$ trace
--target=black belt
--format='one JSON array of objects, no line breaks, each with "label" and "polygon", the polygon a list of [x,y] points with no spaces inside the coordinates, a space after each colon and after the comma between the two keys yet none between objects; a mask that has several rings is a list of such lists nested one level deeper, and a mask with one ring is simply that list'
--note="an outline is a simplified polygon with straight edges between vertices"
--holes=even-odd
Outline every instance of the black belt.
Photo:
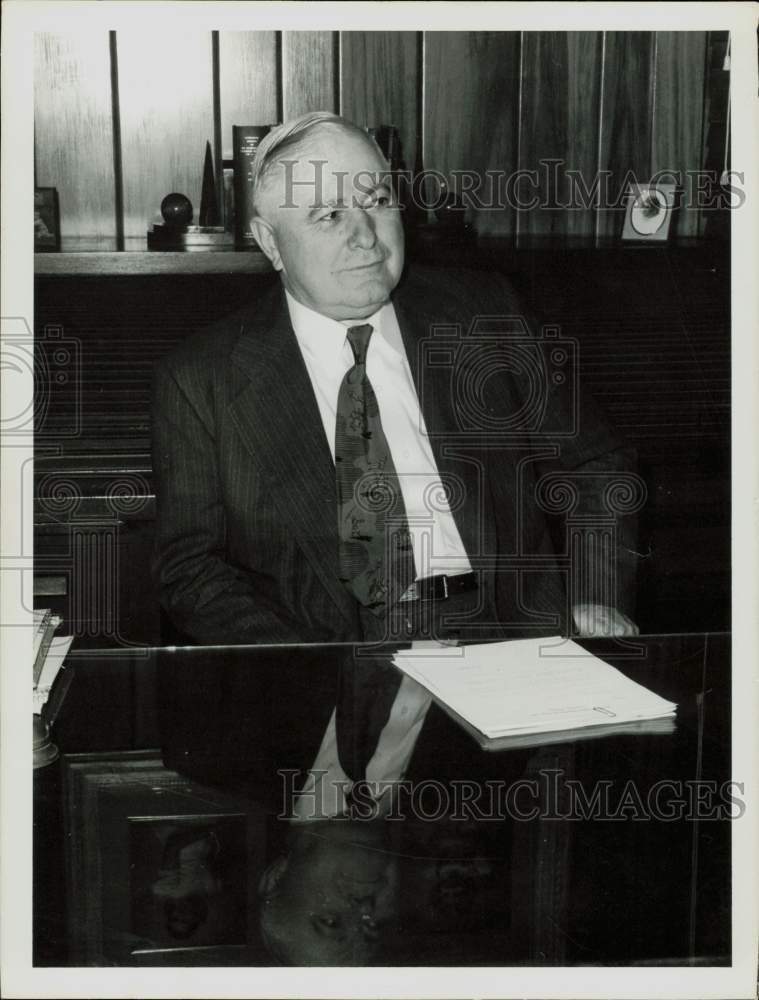
[{"label": "black belt", "polygon": [[419,601],[442,601],[459,594],[470,592],[478,589],[477,575],[473,572],[454,575],[438,575],[425,578],[415,582],[409,587],[399,599],[400,603]]}]

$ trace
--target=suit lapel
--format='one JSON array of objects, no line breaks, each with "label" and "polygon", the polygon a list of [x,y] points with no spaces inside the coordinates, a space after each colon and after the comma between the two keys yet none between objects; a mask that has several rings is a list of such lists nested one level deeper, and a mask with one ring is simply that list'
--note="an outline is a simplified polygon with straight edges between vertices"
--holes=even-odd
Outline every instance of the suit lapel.
[{"label": "suit lapel", "polygon": [[339,581],[336,491],[333,461],[308,373],[291,326],[283,291],[278,287],[244,330],[232,354],[232,363],[248,382],[230,405],[230,414],[244,442],[269,486],[283,521],[290,527],[320,580],[348,621],[353,621],[353,600]]}]

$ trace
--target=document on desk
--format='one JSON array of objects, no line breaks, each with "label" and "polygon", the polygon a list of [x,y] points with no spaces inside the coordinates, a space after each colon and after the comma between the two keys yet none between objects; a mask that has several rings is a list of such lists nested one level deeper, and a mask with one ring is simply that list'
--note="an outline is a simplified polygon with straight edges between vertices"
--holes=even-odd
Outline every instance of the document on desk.
[{"label": "document on desk", "polygon": [[394,655],[394,663],[403,672],[428,689],[435,699],[454,716],[488,740],[581,730],[595,731],[600,727],[640,726],[645,720],[662,720],[662,724],[645,731],[666,731],[674,728],[672,721],[677,706],[639,684],[572,641],[555,636],[458,647],[404,651]]},{"label": "document on desk", "polygon": [[73,636],[62,636],[52,638],[46,652],[44,664],[37,682],[33,688],[33,714],[40,714],[47,703],[50,696],[53,684],[61,670],[66,656],[73,642]]}]

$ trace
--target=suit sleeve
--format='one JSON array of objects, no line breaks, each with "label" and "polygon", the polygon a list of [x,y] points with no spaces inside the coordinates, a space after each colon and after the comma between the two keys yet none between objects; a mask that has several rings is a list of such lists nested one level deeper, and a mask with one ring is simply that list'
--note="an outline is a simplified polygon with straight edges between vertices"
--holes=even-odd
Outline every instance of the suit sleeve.
[{"label": "suit sleeve", "polygon": [[225,558],[226,520],[217,471],[217,459],[212,410],[193,382],[192,394],[185,391],[166,362],[158,365],[153,378],[152,407],[153,463],[157,505],[156,536],[152,570],[162,605],[177,628],[197,642],[207,644],[275,643],[314,641],[324,637],[306,634],[303,625],[295,620],[266,591],[266,584],[249,572],[233,565]]},{"label": "suit sleeve", "polygon": [[[555,545],[560,551],[566,546],[566,518],[570,515],[585,526],[589,543],[573,554],[574,561],[583,560],[583,566],[574,565],[572,603],[610,604],[629,615],[634,615],[637,565],[637,508],[645,498],[645,484],[637,477],[637,451],[620,436],[587,386],[581,345],[566,338],[569,362],[563,370],[564,380],[559,386],[552,380],[550,344],[543,338],[538,320],[505,280],[497,280],[510,315],[521,315],[532,337],[542,341],[538,349],[546,365],[545,406],[539,433],[533,440],[535,447],[552,444],[557,452],[556,457],[537,464],[538,484],[534,503],[540,505],[540,478],[544,485],[555,483],[554,497],[563,482],[575,499],[571,511],[550,518]],[[616,545],[610,551],[601,540],[612,523]],[[597,545],[589,537],[594,528],[602,530],[595,535]],[[552,431],[560,429],[566,433],[552,438]],[[546,493],[545,488],[542,492],[544,507]]]},{"label": "suit sleeve", "polygon": [[[637,458],[635,449],[616,436],[602,411],[582,385],[581,378],[578,384],[585,397],[580,401],[578,434],[561,443],[560,453],[556,461],[546,463],[543,472],[547,482],[566,482],[575,493],[577,502],[570,513],[559,517],[553,531],[563,536],[558,545],[566,546],[566,517],[571,516],[579,528],[577,538],[584,537],[586,542],[570,553],[573,561],[572,604],[599,604],[614,607],[633,618],[635,614],[637,563],[637,497],[645,498],[645,490],[636,474]],[[614,540],[613,548],[607,547],[606,538]],[[606,534],[613,528],[613,535]]]}]

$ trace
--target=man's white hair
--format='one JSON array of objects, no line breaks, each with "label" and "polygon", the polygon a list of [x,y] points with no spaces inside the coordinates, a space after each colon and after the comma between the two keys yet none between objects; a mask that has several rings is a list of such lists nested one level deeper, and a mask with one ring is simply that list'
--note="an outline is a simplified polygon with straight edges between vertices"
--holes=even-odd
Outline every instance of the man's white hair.
[{"label": "man's white hair", "polygon": [[251,173],[252,200],[254,212],[257,215],[259,195],[272,168],[282,157],[305,141],[310,134],[324,128],[337,128],[358,135],[377,150],[384,161],[384,155],[372,136],[365,130],[348,119],[327,111],[311,111],[275,127],[261,140],[257,148]]}]

